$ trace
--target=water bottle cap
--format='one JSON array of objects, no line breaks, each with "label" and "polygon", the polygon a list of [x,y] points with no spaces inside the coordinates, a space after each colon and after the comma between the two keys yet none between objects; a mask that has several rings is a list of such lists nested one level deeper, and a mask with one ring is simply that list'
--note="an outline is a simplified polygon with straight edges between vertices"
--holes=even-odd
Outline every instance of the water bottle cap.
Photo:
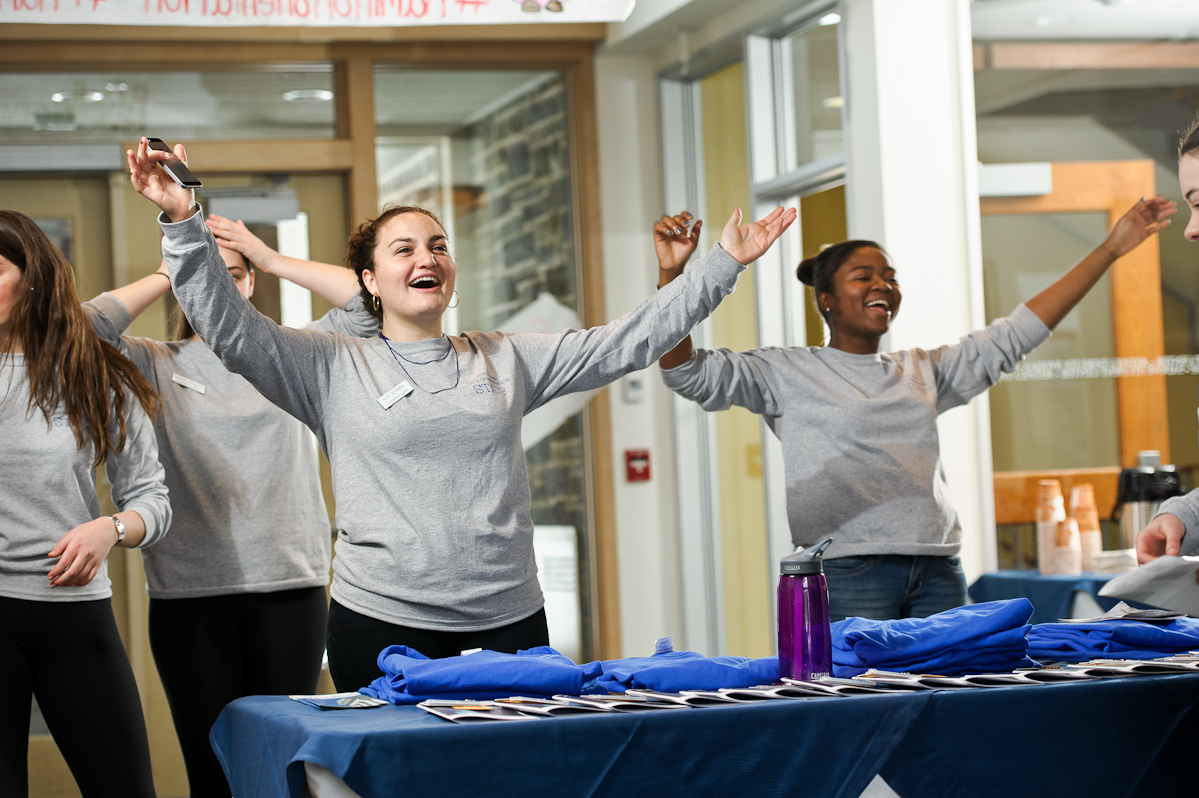
[{"label": "water bottle cap", "polygon": [[827,539],[816,546],[801,550],[782,559],[780,565],[780,574],[785,575],[806,575],[823,573],[822,561],[825,550],[833,543],[833,539]]}]

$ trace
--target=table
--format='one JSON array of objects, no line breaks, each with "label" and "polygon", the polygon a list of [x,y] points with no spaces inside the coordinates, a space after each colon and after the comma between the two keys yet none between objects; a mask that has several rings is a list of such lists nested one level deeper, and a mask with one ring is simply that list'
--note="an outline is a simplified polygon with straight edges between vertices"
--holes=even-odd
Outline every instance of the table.
[{"label": "table", "polygon": [[1071,608],[1075,593],[1081,591],[1090,595],[1104,612],[1118,604],[1119,599],[1099,596],[1099,591],[1115,574],[1094,574],[1085,572],[1080,576],[1056,575],[1042,575],[1036,571],[1015,571],[1010,570],[984,574],[970,586],[968,592],[971,599],[978,603],[989,601],[1024,597],[1029,599],[1035,608],[1030,624],[1058,622],[1062,618],[1071,618]]},{"label": "table", "polygon": [[423,795],[685,797],[730,794],[765,796],[811,795],[856,798],[877,773],[903,798],[1091,795],[1144,797],[1186,793],[1199,723],[1199,674],[1134,677],[1079,683],[813,699],[617,715],[576,716],[515,722],[453,725],[410,706],[324,712],[281,697],[249,697],[228,705],[212,730],[211,739],[237,798],[300,798],[303,794],[305,761],[324,767],[364,798]]}]

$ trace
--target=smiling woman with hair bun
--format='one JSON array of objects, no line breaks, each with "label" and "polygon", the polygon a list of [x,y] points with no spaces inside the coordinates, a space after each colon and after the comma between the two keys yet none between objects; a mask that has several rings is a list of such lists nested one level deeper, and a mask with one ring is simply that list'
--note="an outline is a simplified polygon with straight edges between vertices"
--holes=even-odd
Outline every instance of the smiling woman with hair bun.
[{"label": "smiling woman with hair bun", "polygon": [[[1161,197],[1140,202],[1115,225],[1105,242],[1059,280],[1005,317],[947,347],[880,353],[880,343],[900,309],[902,295],[895,265],[880,244],[866,240],[843,241],[798,264],[797,279],[815,289],[817,306],[832,334],[827,347],[767,348],[738,353],[727,350],[695,350],[689,337],[660,360],[666,386],[710,411],[742,406],[762,416],[783,445],[788,518],[794,545],[806,547],[833,537],[824,561],[833,621],[855,616],[881,620],[932,615],[966,603],[965,580],[960,562],[961,526],[952,505],[939,448],[937,417],[990,388],[1041,343],[1114,262],[1167,225],[1174,203]],[[688,231],[692,215],[665,217],[653,228],[662,286],[677,278],[698,243],[699,221]]]}]

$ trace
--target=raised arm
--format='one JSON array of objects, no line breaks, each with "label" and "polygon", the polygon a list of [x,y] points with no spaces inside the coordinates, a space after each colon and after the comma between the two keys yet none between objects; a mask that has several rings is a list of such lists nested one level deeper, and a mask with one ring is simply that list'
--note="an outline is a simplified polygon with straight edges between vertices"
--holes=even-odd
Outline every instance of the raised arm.
[{"label": "raised arm", "polygon": [[1159,196],[1139,202],[1118,221],[1105,241],[1059,280],[1027,302],[1027,307],[1043,321],[1052,331],[1097,282],[1116,260],[1132,251],[1150,236],[1170,226],[1169,217],[1176,212],[1175,202]]},{"label": "raised arm", "polygon": [[129,322],[133,321],[152,304],[167,293],[171,288],[170,279],[165,261],[163,261],[155,272],[143,278],[108,292],[121,301],[129,315]]},{"label": "raised arm", "polygon": [[288,280],[317,294],[336,307],[343,307],[359,290],[358,280],[353,271],[344,267],[285,256],[266,245],[262,240],[249,231],[243,222],[230,220],[210,213],[207,223],[220,245],[239,252],[264,272]]},{"label": "raised arm", "polygon": [[795,218],[795,211],[778,208],[759,222],[740,226],[740,210],[736,211],[709,255],[685,274],[617,320],[603,326],[559,335],[525,335],[511,336],[529,381],[529,402],[526,412],[561,394],[601,387],[628,373],[648,367],[675,346],[731,292],[744,265],[760,257]]},{"label": "raised arm", "polygon": [[[265,397],[314,429],[320,425],[328,383],[329,365],[337,350],[335,335],[283,328],[258,312],[240,294],[221,257],[216,241],[192,201],[191,192],[173,183],[157,165],[168,154],[149,150],[143,137],[136,151],[127,152],[131,180],[136,190],[162,210],[159,221],[164,233],[163,253],[170,272],[176,298],[193,327],[230,370],[247,378]],[[177,145],[174,157],[185,158],[182,146]]]},{"label": "raised arm", "polygon": [[[654,226],[653,235],[655,250],[659,263],[659,290],[683,274],[684,269],[698,245],[703,220],[699,220],[688,230],[693,215],[686,211],[673,217],[665,216]],[[694,355],[694,346],[689,333],[677,346],[659,359],[662,369],[673,369],[689,361]]]}]

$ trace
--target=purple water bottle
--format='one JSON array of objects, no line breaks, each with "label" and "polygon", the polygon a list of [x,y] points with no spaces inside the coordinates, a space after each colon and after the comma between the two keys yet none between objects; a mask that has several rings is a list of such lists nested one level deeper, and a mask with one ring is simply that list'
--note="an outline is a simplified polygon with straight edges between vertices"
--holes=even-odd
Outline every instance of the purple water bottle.
[{"label": "purple water bottle", "polygon": [[778,591],[778,639],[780,676],[805,680],[832,674],[831,631],[827,582],[823,572],[822,561],[823,553],[833,541],[829,539],[816,546],[798,552],[781,559],[781,576]]}]

